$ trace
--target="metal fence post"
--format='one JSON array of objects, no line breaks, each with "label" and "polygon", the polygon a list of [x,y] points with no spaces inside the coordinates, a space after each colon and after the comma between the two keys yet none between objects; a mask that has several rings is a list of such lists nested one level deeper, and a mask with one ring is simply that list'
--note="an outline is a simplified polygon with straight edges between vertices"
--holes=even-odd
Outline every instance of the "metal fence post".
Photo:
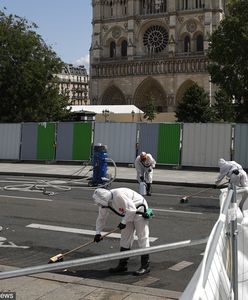
[{"label": "metal fence post", "polygon": [[232,254],[231,252],[232,258],[232,283],[234,295],[234,300],[238,300],[238,258],[237,239],[238,235],[237,224],[237,205],[236,190],[236,186],[232,183],[233,194],[231,202],[231,244]]}]

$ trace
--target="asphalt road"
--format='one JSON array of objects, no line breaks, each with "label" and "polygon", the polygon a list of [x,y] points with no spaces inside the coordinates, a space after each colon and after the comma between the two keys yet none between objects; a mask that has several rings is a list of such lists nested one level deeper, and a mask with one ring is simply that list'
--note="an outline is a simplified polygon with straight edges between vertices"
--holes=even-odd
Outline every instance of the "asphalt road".
[{"label": "asphalt road", "polygon": [[[23,188],[38,182],[42,184],[41,178],[1,176],[0,181],[0,215],[2,230],[0,234],[0,243],[1,253],[0,264],[19,267],[25,267],[46,264],[52,256],[69,250],[93,239],[97,214],[97,207],[92,200],[93,189],[85,185],[81,186],[70,183],[70,190],[66,191],[55,189],[50,185],[57,185],[58,182],[48,178],[49,186],[46,191],[55,191],[54,195],[46,195],[39,191],[31,189],[26,192]],[[183,196],[198,193],[204,189],[200,188],[160,185],[153,185],[153,192],[151,197],[147,197],[149,205],[154,209],[155,215],[150,222],[150,236],[153,240],[151,246],[183,241],[188,239],[197,240],[208,236],[219,214],[218,190],[209,189],[189,199],[189,203],[181,204],[180,200]],[[131,258],[129,262],[129,272],[122,275],[112,275],[107,272],[109,268],[116,265],[115,261],[75,268],[68,270],[67,275],[77,276],[130,284],[139,281],[141,285],[157,288],[163,288],[182,292],[189,282],[201,260],[206,244],[192,247],[181,248],[151,255],[151,271],[148,276],[142,278],[132,277],[132,272],[140,266],[140,257]],[[119,238],[106,238],[98,244],[94,244],[86,248],[77,251],[65,257],[67,260],[115,252],[119,252]],[[117,215],[113,215],[108,221],[105,230],[109,231],[116,227],[120,221]],[[138,190],[137,184],[127,183],[113,183],[111,188],[122,187],[127,187]],[[5,190],[6,185],[14,190]],[[138,244],[134,243],[133,248],[137,248]]]}]

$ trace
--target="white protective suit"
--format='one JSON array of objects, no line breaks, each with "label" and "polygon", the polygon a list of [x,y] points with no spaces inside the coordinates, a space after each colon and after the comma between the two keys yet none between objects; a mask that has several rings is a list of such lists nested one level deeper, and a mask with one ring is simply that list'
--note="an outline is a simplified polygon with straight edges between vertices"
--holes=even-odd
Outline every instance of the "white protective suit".
[{"label": "white protective suit", "polygon": [[127,224],[125,228],[121,230],[121,235],[120,246],[127,249],[130,249],[133,243],[134,239],[134,235],[135,231],[138,238],[138,244],[140,248],[145,248],[150,246],[149,241],[149,221],[140,215],[135,213],[138,211],[144,212],[144,207],[137,208],[140,204],[144,204],[147,209],[148,205],[145,199],[141,195],[134,191],[128,188],[119,188],[108,190],[99,188],[94,191],[93,198],[95,203],[99,205],[99,213],[96,222],[96,234],[101,234],[101,232],[104,228],[107,219],[111,210],[107,206],[111,207],[117,212],[122,215],[121,224]]},{"label": "white protective suit", "polygon": [[140,184],[141,180],[140,177],[144,177],[144,181],[147,183],[152,183],[153,175],[153,169],[155,168],[156,162],[154,158],[153,158],[151,154],[147,153],[146,155],[146,159],[145,161],[141,161],[140,156],[139,154],[135,160],[135,166],[137,173],[137,179]]},{"label": "white protective suit", "polygon": [[[221,183],[222,180],[225,176],[230,179],[230,183],[232,183],[237,186],[242,187],[244,187],[248,186],[248,180],[246,172],[243,169],[241,165],[234,161],[226,161],[222,158],[220,158],[218,164],[220,169],[220,173],[215,183],[217,184],[217,185]],[[235,172],[238,171],[238,174],[232,173]]]}]

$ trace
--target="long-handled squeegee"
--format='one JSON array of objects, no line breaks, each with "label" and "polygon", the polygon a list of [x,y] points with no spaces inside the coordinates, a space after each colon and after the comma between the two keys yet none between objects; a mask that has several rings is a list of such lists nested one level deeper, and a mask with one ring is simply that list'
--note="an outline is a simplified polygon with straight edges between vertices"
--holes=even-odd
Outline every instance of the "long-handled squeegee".
[{"label": "long-handled squeegee", "polygon": [[[64,253],[61,253],[54,256],[50,258],[48,263],[51,263],[62,262],[65,256],[80,249],[92,244],[95,243],[94,240],[91,241],[84,244],[80,245],[73,249]],[[101,238],[102,239],[107,236],[119,230],[119,228],[115,228],[115,229],[103,235]]]}]

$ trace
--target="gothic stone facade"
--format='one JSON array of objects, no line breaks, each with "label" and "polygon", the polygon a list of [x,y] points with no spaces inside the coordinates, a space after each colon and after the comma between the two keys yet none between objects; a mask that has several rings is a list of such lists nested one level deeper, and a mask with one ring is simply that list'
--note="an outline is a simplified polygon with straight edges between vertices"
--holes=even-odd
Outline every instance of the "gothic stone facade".
[{"label": "gothic stone facade", "polygon": [[173,112],[186,89],[195,82],[209,93],[211,102],[214,89],[211,85],[207,67],[208,62],[206,56],[206,52],[208,48],[208,37],[216,28],[224,15],[224,0],[92,0],[93,12],[93,26],[92,43],[90,51],[90,95],[91,103],[104,105],[111,104],[119,105],[126,104],[134,104],[143,110],[149,101],[154,101],[158,112]]}]

